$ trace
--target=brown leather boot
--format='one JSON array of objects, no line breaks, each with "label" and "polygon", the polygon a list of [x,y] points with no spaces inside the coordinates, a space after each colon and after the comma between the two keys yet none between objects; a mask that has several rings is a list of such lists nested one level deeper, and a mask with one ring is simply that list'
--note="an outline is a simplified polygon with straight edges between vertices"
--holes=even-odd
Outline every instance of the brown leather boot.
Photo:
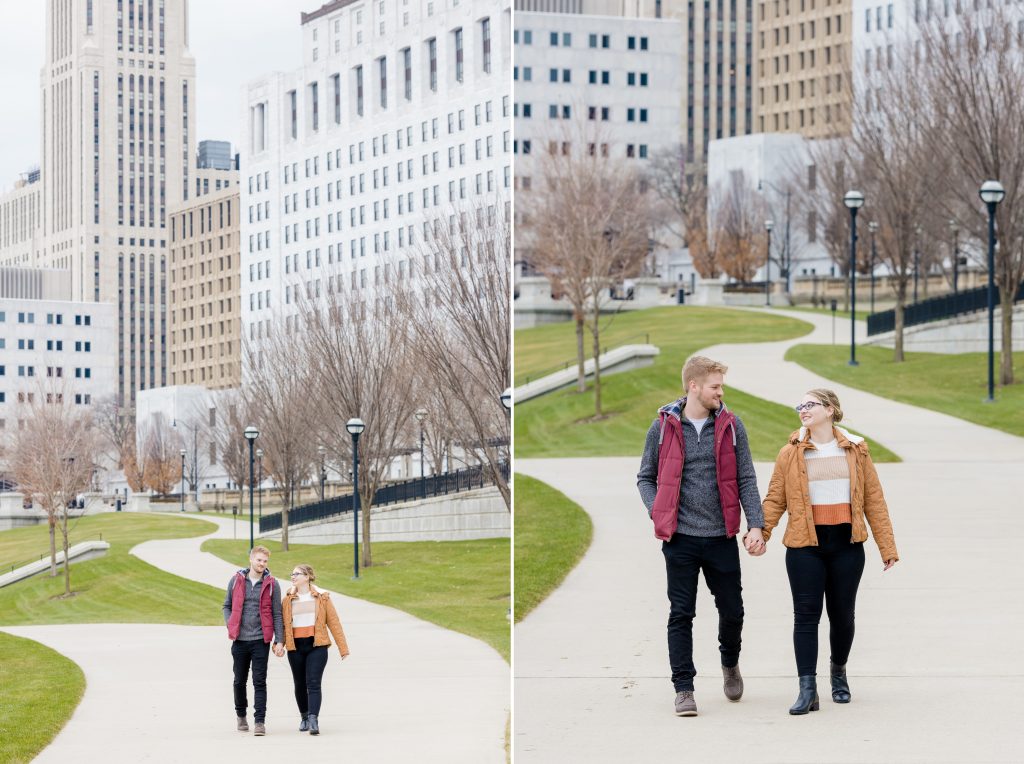
[{"label": "brown leather boot", "polygon": [[724,679],[724,683],[723,687],[725,696],[732,702],[737,702],[741,699],[744,688],[743,680],[737,665],[733,667],[722,667]]}]

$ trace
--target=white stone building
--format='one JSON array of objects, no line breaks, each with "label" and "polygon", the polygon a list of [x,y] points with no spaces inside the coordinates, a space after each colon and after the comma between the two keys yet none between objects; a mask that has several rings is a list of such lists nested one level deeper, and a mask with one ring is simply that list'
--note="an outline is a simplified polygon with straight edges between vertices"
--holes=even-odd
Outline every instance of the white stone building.
[{"label": "white stone building", "polygon": [[0,268],[0,439],[18,429],[27,415],[27,406],[58,394],[77,407],[92,407],[115,390],[117,314],[114,305],[59,299],[69,291],[70,273],[23,269]]},{"label": "white stone building", "polygon": [[246,338],[259,341],[273,321],[297,326],[296,294],[300,290],[313,297],[326,294],[329,278],[347,292],[364,293],[381,285],[385,258],[402,278],[427,226],[438,219],[447,221],[457,206],[492,205],[507,210],[511,182],[510,5],[504,0],[438,0],[434,2],[338,0],[302,16],[303,54],[302,67],[292,72],[270,74],[249,84],[246,101],[247,142],[241,148],[242,331]]},{"label": "white stone building", "polygon": [[0,196],[0,265],[29,267],[39,259],[42,247],[42,185],[39,181],[39,170],[33,170],[26,174],[16,182],[14,188]]}]

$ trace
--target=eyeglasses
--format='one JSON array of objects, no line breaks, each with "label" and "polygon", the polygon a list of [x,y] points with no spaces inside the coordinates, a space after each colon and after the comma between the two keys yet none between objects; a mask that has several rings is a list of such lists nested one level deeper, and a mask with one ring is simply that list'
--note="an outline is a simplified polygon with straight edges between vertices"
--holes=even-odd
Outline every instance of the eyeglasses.
[{"label": "eyeglasses", "polygon": [[813,401],[800,404],[794,407],[794,410],[799,413],[806,410],[809,410],[816,406],[822,406],[821,402]]},{"label": "eyeglasses", "polygon": [[291,579],[292,578],[300,576],[304,576],[306,574],[299,572],[294,572],[290,574]]}]

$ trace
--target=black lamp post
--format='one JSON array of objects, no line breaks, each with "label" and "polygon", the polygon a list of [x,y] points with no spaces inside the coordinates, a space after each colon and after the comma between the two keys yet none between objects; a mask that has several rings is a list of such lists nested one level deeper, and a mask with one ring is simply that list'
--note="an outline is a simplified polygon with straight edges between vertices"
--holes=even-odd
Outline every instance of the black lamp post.
[{"label": "black lamp post", "polygon": [[414,415],[420,426],[420,452],[421,474],[421,497],[426,498],[425,479],[424,436],[424,423],[428,417],[427,409],[421,408],[416,410]]},{"label": "black lamp post", "polygon": [[875,313],[875,278],[876,256],[876,241],[875,236],[878,229],[878,224],[875,220],[868,223],[871,239],[871,261],[870,284],[870,312]]},{"label": "black lamp post", "polygon": [[325,480],[326,478],[325,463],[326,448],[321,444],[317,449],[320,459],[320,491],[321,501],[325,501]]},{"label": "black lamp post", "polygon": [[244,436],[248,442],[249,446],[250,466],[249,495],[250,501],[250,552],[254,546],[254,520],[255,516],[254,505],[254,443],[260,434],[258,430],[255,426],[251,425],[244,430]]},{"label": "black lamp post", "polygon": [[353,444],[353,523],[354,545],[354,578],[359,579],[359,532],[358,519],[360,500],[358,485],[358,467],[359,463],[358,452],[358,440],[365,428],[364,422],[358,418],[350,418],[345,425],[352,438]]},{"label": "black lamp post", "polygon": [[180,449],[181,463],[181,479],[182,483],[181,492],[181,513],[185,511],[184,505],[185,483],[185,458],[187,453],[185,449]]},{"label": "black lamp post", "polygon": [[855,356],[855,332],[856,310],[856,218],[858,210],[864,203],[864,196],[860,191],[850,190],[844,195],[844,203],[850,211],[851,221],[850,283],[851,305],[851,332],[849,365],[854,366],[858,365]]},{"label": "black lamp post", "polygon": [[955,297],[958,293],[958,273],[959,267],[958,238],[958,227],[956,221],[952,219],[948,223],[953,236],[952,264],[953,272],[953,291]]},{"label": "black lamp post", "polygon": [[986,402],[994,402],[994,312],[995,290],[994,280],[995,264],[995,216],[997,205],[1003,200],[1005,193],[1003,186],[996,180],[984,181],[979,191],[980,196],[987,206],[989,219],[988,232],[988,286],[987,291],[988,313],[988,396]]},{"label": "black lamp post", "polygon": [[915,226],[915,238],[914,259],[913,268],[914,266],[913,299],[914,304],[918,301],[918,286],[920,262],[920,241],[922,230],[921,225]]},{"label": "black lamp post", "polygon": [[263,475],[262,464],[264,452],[262,448],[257,448],[256,453],[259,467],[258,480],[259,508],[258,506],[259,517],[260,521],[262,518],[262,489]]},{"label": "black lamp post", "polygon": [[765,220],[765,228],[767,236],[766,262],[765,281],[765,292],[766,306],[771,307],[770,294],[770,275],[771,253],[771,235],[774,223],[771,219]]}]

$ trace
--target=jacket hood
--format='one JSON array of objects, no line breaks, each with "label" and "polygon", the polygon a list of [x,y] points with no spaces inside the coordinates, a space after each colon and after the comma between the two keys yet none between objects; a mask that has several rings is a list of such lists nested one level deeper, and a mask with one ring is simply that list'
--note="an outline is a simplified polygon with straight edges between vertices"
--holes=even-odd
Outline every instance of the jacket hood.
[{"label": "jacket hood", "polygon": [[[248,577],[249,571],[250,573],[250,568],[246,567],[247,568],[239,569],[238,574],[244,577]],[[268,575],[272,575],[268,565],[263,574],[261,577],[261,580],[265,579]]]},{"label": "jacket hood", "polygon": [[[310,593],[314,598],[327,597],[329,596],[327,592],[322,592],[315,587],[311,582],[309,588]],[[285,593],[285,597],[292,598],[297,597],[298,593],[296,588],[293,584]]]},{"label": "jacket hood", "polygon": [[[682,416],[682,412],[685,406],[687,399],[686,395],[683,397],[665,405],[659,409],[659,415],[664,413],[674,417],[681,422]],[[711,413],[712,416],[716,416],[722,412],[728,411],[727,406],[723,400],[719,409]]]},{"label": "jacket hood", "polygon": [[[855,447],[866,441],[863,438],[850,432],[844,428],[834,425],[833,429],[840,447]],[[798,430],[791,434],[789,443],[794,445],[805,442],[809,443],[809,431],[806,427],[802,426]]]}]

